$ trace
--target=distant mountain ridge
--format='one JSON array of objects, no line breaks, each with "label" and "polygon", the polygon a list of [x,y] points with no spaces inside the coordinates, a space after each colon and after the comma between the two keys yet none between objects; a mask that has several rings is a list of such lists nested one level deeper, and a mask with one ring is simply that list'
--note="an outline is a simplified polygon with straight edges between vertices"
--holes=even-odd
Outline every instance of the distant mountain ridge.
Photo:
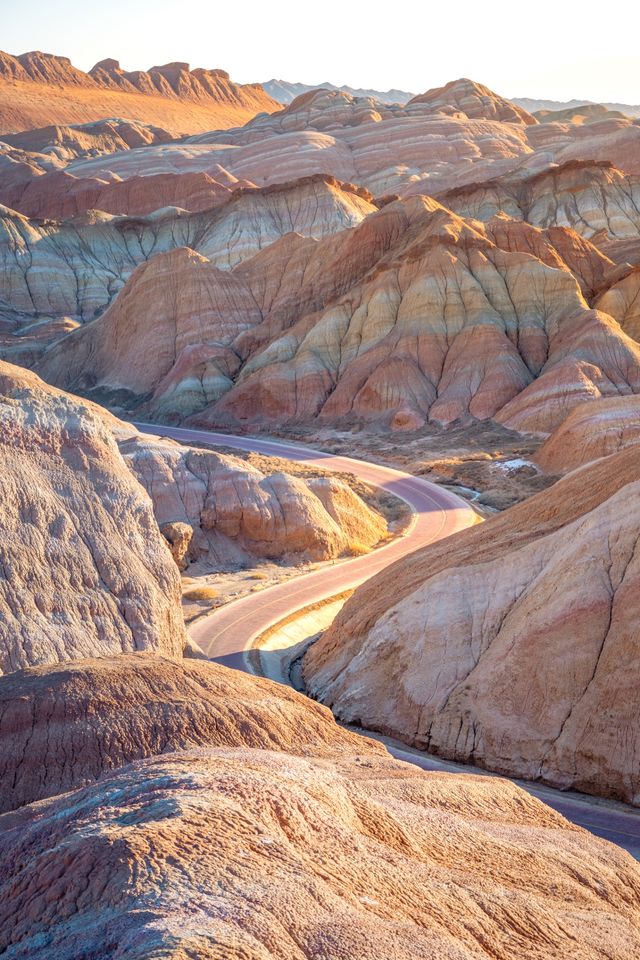
[{"label": "distant mountain ridge", "polygon": [[555,111],[569,110],[583,106],[600,105],[611,111],[618,111],[628,116],[636,117],[640,116],[640,104],[631,104],[608,102],[603,101],[599,102],[589,100],[573,99],[569,101],[561,101],[523,97],[511,97],[511,101],[532,113],[543,110]]},{"label": "distant mountain ridge", "polygon": [[414,93],[396,89],[385,91],[380,91],[372,89],[354,88],[347,85],[337,86],[329,82],[325,82],[314,85],[290,82],[284,80],[272,79],[260,85],[271,97],[284,105],[291,103],[297,97],[314,89],[326,89],[339,92],[344,92],[356,97],[371,97],[383,103],[388,104],[396,103],[405,104],[414,97]]},{"label": "distant mountain ridge", "polygon": [[[292,82],[275,78],[261,84],[263,89],[274,99],[284,105],[291,103],[297,96],[319,88],[345,92],[357,97],[371,97],[385,104],[397,103],[405,104],[417,94],[398,89],[383,91],[372,89],[355,88],[347,85],[337,86],[329,82],[325,82],[314,85]],[[568,110],[583,106],[600,105],[611,111],[618,111],[628,116],[636,117],[640,116],[640,104],[631,104],[603,102],[599,104],[595,101],[575,99],[563,101],[525,97],[510,97],[511,102],[531,113],[543,110],[555,111]]]}]

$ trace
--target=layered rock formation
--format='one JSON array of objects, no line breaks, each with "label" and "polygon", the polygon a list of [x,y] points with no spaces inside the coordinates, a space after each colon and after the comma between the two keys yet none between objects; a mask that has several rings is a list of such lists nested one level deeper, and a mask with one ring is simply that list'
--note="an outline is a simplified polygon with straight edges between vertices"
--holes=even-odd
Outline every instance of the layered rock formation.
[{"label": "layered rock formation", "polygon": [[65,163],[79,158],[85,158],[117,153],[145,146],[151,146],[171,142],[176,138],[163,128],[139,121],[116,118],[108,118],[77,125],[57,124],[16,133],[2,135],[3,142],[19,150],[36,155],[54,157]]},{"label": "layered rock formation", "polygon": [[640,391],[640,347],[607,315],[589,310],[576,279],[590,292],[615,264],[570,230],[541,231],[501,216],[487,225],[459,218],[434,200],[418,197],[388,204],[354,229],[317,242],[290,234],[226,274],[186,249],[153,259],[138,269],[105,316],[73,333],[48,352],[40,368],[46,378],[65,388],[106,395],[157,419],[172,420],[193,416],[199,423],[236,425],[244,421],[372,420],[412,429],[428,420],[445,424],[464,416],[495,418],[515,429],[549,433],[580,402],[588,398]]},{"label": "layered rock formation", "polygon": [[226,570],[245,565],[257,558],[282,559],[292,562],[324,560],[369,551],[387,534],[387,524],[381,515],[368,507],[346,483],[335,477],[298,478],[283,472],[265,473],[236,457],[207,450],[185,447],[171,441],[139,436],[120,442],[120,450],[127,464],[152,498],[157,521],[164,532],[168,524],[186,524],[193,532],[182,561],[205,559],[211,569]]},{"label": "layered rock formation", "polygon": [[469,960],[488,950],[499,960],[555,960],[560,954],[587,960],[634,960],[640,948],[640,871],[630,856],[580,830],[511,784],[424,773],[371,751],[363,742],[356,753],[331,760],[311,749],[305,758],[271,750],[203,749],[144,760],[86,788],[0,817],[0,949],[7,947],[17,960],[38,954],[44,960],[84,960],[97,955],[150,957],[168,953],[206,960],[213,958],[303,960],[310,957],[410,960],[435,957]]},{"label": "layered rock formation", "polygon": [[[469,216],[485,221],[500,213],[505,213],[515,219],[521,219],[539,227],[569,227],[591,240],[601,231],[605,231],[604,240],[609,237],[637,239],[640,228],[638,205],[640,201],[640,179],[635,175],[625,175],[608,161],[595,163],[585,160],[573,160],[531,176],[505,177],[462,187],[439,195],[442,202],[463,216]],[[608,255],[606,247],[603,252]]]},{"label": "layered rock formation", "polygon": [[145,649],[180,656],[185,642],[177,569],[155,523],[151,502],[123,462],[107,423],[90,407],[45,385],[34,374],[0,363],[0,447],[3,463],[0,479],[3,507],[0,517],[0,554],[4,576],[0,582],[0,672],[11,672],[27,666],[77,658]]},{"label": "layered rock formation", "polygon": [[246,747],[265,750],[281,750],[296,755],[314,754],[334,758],[344,752],[385,756],[384,748],[337,727],[329,711],[285,687],[275,688],[270,682],[208,662],[192,660],[175,661],[140,653],[99,659],[89,658],[66,664],[31,668],[0,678],[0,759],[5,787],[0,797],[0,813],[88,784],[137,759],[199,747]]},{"label": "layered rock formation", "polygon": [[162,125],[177,132],[186,133],[243,123],[259,112],[277,109],[279,105],[257,84],[239,86],[233,83],[225,71],[196,69],[191,71],[187,63],[173,63],[155,67],[147,71],[123,72],[115,60],[102,60],[88,74],[75,68],[67,58],[35,51],[16,57],[0,52],[0,133],[21,131],[52,124],[79,123],[111,117],[125,117]]},{"label": "layered rock formation", "polygon": [[551,435],[536,454],[535,461],[548,473],[562,473],[572,470],[589,462],[614,453],[630,445],[640,443],[640,396],[622,396],[596,400],[578,405]]},{"label": "layered rock formation", "polygon": [[[35,177],[0,191],[0,200],[8,207],[17,210],[29,218],[46,219],[65,219],[78,216],[92,209],[117,215],[144,216],[157,210],[172,207],[193,212],[208,210],[229,199],[232,191],[230,186],[204,173],[164,174],[135,177],[125,180],[106,180],[98,178],[78,178],[63,171],[54,171],[48,175]],[[249,185],[231,178],[231,186],[238,188]]]},{"label": "layered rock formation", "polygon": [[597,308],[609,314],[617,320],[625,332],[636,341],[640,341],[640,262],[629,273],[613,284],[599,297],[596,303]]},{"label": "layered rock formation", "polygon": [[18,213],[0,207],[0,309],[7,307],[22,317],[22,324],[36,317],[69,315],[85,320],[93,317],[107,306],[137,265],[156,255],[183,246],[191,247],[223,269],[229,269],[288,232],[295,231],[307,236],[322,237],[358,223],[375,208],[365,192],[329,178],[318,177],[264,190],[240,190],[216,208],[191,215],[176,209],[160,210],[147,219],[119,218],[97,212],[72,223],[31,221]]},{"label": "layered rock formation", "polygon": [[387,732],[430,752],[513,775],[639,804],[638,634],[640,570],[638,538],[640,444],[575,471],[542,493],[475,528],[412,555],[363,585],[304,659],[304,678],[311,693],[332,708],[338,718]]},{"label": "layered rock formation", "polygon": [[532,125],[537,122],[535,118],[521,107],[497,95],[488,88],[468,79],[464,78],[449,83],[442,87],[432,89],[410,100],[409,104],[427,104],[436,112],[460,112],[470,119],[493,119],[505,122]]}]

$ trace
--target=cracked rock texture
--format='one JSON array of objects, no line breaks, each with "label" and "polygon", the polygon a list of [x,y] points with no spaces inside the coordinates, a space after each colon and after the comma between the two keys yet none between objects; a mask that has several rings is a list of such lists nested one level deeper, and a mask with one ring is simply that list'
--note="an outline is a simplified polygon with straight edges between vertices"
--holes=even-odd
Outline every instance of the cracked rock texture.
[{"label": "cracked rock texture", "polygon": [[608,160],[598,162],[576,159],[530,175],[498,178],[489,181],[472,183],[440,194],[439,199],[461,215],[473,217],[485,221],[501,213],[541,228],[570,227],[583,236],[595,240],[600,231],[606,231],[600,240],[637,238],[640,227],[640,171],[622,172]]},{"label": "cracked rock texture", "polygon": [[0,366],[0,483],[3,507],[0,519],[0,670],[3,674],[29,666],[89,656],[149,649],[180,657],[185,641],[178,572],[156,523],[150,499],[130,473],[118,451],[108,422],[91,406],[46,385],[33,374],[2,362]]},{"label": "cracked rock texture", "polygon": [[184,749],[210,746],[249,747],[303,755],[311,750],[317,755],[329,757],[361,749],[371,755],[387,753],[384,748],[339,728],[327,709],[283,686],[209,662],[189,659],[179,662],[143,653],[29,668],[0,678],[0,767],[4,787],[0,795],[0,813],[84,785],[134,760]]},{"label": "cracked rock texture", "polygon": [[172,441],[139,435],[120,442],[120,451],[130,469],[152,498],[156,518],[163,532],[168,524],[186,526],[193,532],[181,561],[205,559],[208,567],[224,570],[246,565],[257,557],[295,562],[324,560],[366,552],[374,547],[387,533],[387,524],[382,516],[366,504],[344,481],[332,476],[304,478],[277,471],[266,474],[240,458],[212,451],[182,446]]},{"label": "cracked rock texture", "polygon": [[438,755],[549,784],[640,803],[640,715],[636,706],[639,679],[640,559],[638,518],[640,507],[640,445],[636,444],[568,475],[547,490],[479,526],[409,556],[359,588],[330,627],[304,657],[304,679],[311,694],[332,708],[338,718],[391,734]]},{"label": "cracked rock texture", "polygon": [[261,749],[200,749],[143,760],[81,790],[0,817],[0,944],[14,960],[89,960],[96,957],[128,958],[188,957],[194,960],[297,960],[357,958],[361,960],[474,960],[481,955],[496,960],[635,960],[640,949],[640,867],[629,855],[580,829],[510,783],[481,778],[424,773],[359,741],[353,752],[330,758],[311,746],[306,756]]},{"label": "cracked rock texture", "polygon": [[190,69],[187,63],[174,63],[153,67],[148,71],[124,72],[116,60],[108,59],[97,64],[87,73],[74,67],[68,58],[32,50],[17,57],[0,51],[0,133],[28,130],[50,124],[73,124],[113,117],[126,117],[161,125],[182,134],[219,126],[231,126],[245,122],[259,112],[279,109],[279,105],[258,84],[236,85],[223,70]]}]

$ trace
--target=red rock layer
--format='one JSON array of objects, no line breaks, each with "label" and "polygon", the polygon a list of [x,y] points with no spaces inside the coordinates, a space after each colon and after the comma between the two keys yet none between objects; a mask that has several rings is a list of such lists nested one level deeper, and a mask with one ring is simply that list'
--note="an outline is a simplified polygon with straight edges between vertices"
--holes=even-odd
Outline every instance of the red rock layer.
[{"label": "red rock layer", "polygon": [[633,444],[640,443],[640,396],[622,396],[602,399],[577,406],[552,434],[536,454],[535,461],[548,473],[563,473],[615,452]]},{"label": "red rock layer", "polygon": [[[184,250],[141,266],[108,312],[49,351],[41,367],[44,376],[66,389],[128,389],[133,406],[163,420],[194,416],[198,423],[236,425],[243,422],[375,421],[398,427],[416,427],[428,420],[445,423],[470,415],[479,419],[495,417],[514,429],[549,432],[580,402],[588,398],[640,391],[640,348],[607,315],[588,310],[570,266],[590,289],[613,264],[570,230],[541,231],[501,217],[488,226],[458,217],[433,200],[418,197],[385,205],[356,228],[319,241],[287,235],[229,273]],[[153,350],[139,347],[151,335]]]},{"label": "red rock layer", "polygon": [[343,752],[385,755],[385,749],[338,728],[329,711],[285,687],[276,687],[267,681],[202,660],[169,660],[147,654],[133,654],[99,659],[89,658],[61,665],[37,667],[0,677],[0,762],[3,772],[3,789],[0,795],[0,813],[93,782],[109,772],[141,758],[197,747],[247,747],[303,755],[312,749],[317,756],[335,757]]}]

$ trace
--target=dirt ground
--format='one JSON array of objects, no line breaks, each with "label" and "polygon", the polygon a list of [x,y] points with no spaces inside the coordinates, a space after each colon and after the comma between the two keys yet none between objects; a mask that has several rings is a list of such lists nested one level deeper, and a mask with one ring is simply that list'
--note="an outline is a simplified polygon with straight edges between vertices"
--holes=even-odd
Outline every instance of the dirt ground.
[{"label": "dirt ground", "polygon": [[490,421],[476,421],[469,424],[445,428],[429,425],[414,432],[402,434],[361,429],[339,432],[328,429],[301,429],[277,434],[292,440],[315,444],[319,449],[378,462],[402,469],[440,484],[468,500],[481,515],[488,516],[511,506],[552,485],[559,478],[543,473],[531,460],[544,438],[517,433]]}]

